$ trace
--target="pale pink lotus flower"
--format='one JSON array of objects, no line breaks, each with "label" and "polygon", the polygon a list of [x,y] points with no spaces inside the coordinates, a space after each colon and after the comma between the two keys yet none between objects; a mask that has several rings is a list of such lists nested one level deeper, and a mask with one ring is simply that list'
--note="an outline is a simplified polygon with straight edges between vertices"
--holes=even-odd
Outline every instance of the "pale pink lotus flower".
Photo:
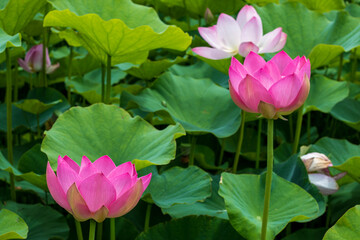
[{"label": "pale pink lotus flower", "polygon": [[101,222],[108,218],[112,218],[119,217],[127,213],[135,207],[149,183],[151,178],[151,173],[138,179],[134,164],[127,162],[116,167],[110,157],[106,156],[101,157],[92,163],[86,156],[83,156],[82,161],[80,166],[66,155],[63,159],[60,155],[58,161],[57,173],[55,174],[49,163],[47,165],[46,179],[49,190],[52,196],[56,202],[74,216],[74,218],[80,221],[91,219]]},{"label": "pale pink lotus flower", "polygon": [[[40,44],[34,46],[26,53],[25,60],[19,58],[18,61],[19,65],[26,71],[30,73],[40,72],[42,69],[43,50],[43,46],[44,45]],[[57,63],[53,65],[51,65],[51,63],[48,52],[48,50],[46,47],[46,73],[49,74],[53,73],[60,65],[60,63]]]},{"label": "pale pink lotus flower", "polygon": [[230,57],[239,54],[245,58],[251,51],[258,53],[271,53],[279,51],[284,47],[287,38],[287,34],[283,33],[281,27],[275,29],[267,34],[263,35],[263,30],[261,18],[253,7],[249,5],[245,5],[238,14],[236,20],[230,16],[224,13],[220,14],[216,25],[209,27],[199,27],[198,30],[203,39],[212,47],[197,47],[192,49],[192,51],[203,57],[216,60]]},{"label": "pale pink lotus flower", "polygon": [[325,155],[321,153],[314,152],[310,153],[301,156],[301,160],[302,160],[307,170],[310,182],[316,186],[319,190],[321,194],[325,195],[329,195],[334,193],[339,190],[339,186],[336,181],[337,180],[345,176],[348,173],[344,172],[340,173],[332,177],[328,168],[333,166],[331,160]]},{"label": "pale pink lotus flower", "polygon": [[271,60],[267,62],[260,56],[254,52],[250,52],[242,65],[236,58],[232,58],[229,70],[229,87],[231,96],[234,102],[242,109],[248,112],[255,113],[261,113],[262,116],[268,119],[284,118],[281,116],[289,114],[301,106],[305,101],[308,95],[310,88],[310,78],[311,70],[310,61],[303,56],[291,59],[283,50],[274,56]]}]

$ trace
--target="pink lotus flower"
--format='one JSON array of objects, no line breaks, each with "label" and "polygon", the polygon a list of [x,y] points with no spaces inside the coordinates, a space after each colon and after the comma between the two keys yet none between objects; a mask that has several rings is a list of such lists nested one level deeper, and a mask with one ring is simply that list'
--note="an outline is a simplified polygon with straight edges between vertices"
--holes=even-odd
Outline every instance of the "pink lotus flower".
[{"label": "pink lotus flower", "polygon": [[[38,72],[42,70],[43,49],[43,45],[41,43],[40,45],[36,45],[31,48],[27,53],[25,57],[25,60],[19,58],[18,61],[19,65],[26,71],[30,73]],[[49,74],[53,73],[60,65],[60,63],[54,64],[56,65],[51,65],[51,63],[48,52],[48,50],[46,47],[46,73]]]},{"label": "pink lotus flower", "polygon": [[252,6],[245,5],[238,14],[236,20],[227,14],[220,14],[216,25],[209,27],[199,27],[198,30],[203,39],[208,42],[211,47],[197,47],[191,50],[203,57],[216,60],[221,59],[236,55],[238,53],[245,58],[251,51],[258,53],[271,53],[279,51],[283,48],[286,42],[287,35],[282,32],[282,28],[280,27],[264,35],[263,34],[262,22],[260,17]]},{"label": "pink lotus flower", "polygon": [[321,194],[325,195],[329,195],[334,193],[338,191],[339,187],[336,181],[337,180],[345,176],[348,173],[344,172],[340,173],[332,177],[328,168],[333,166],[331,160],[321,153],[314,152],[301,156],[301,160],[303,161],[306,168],[309,174],[308,174],[310,182],[316,186],[319,190]]},{"label": "pink lotus flower", "polygon": [[234,102],[242,109],[248,112],[257,113],[261,113],[263,117],[270,119],[284,118],[281,116],[289,114],[301,106],[305,101],[308,95],[310,88],[310,61],[304,57],[296,57],[293,61],[283,50],[277,54],[267,63],[261,56],[251,51],[244,61],[244,65],[240,63],[237,59],[233,57],[231,63],[229,70],[229,87],[231,96]]},{"label": "pink lotus flower", "polygon": [[75,217],[78,221],[84,221],[91,218],[101,223],[106,218],[113,218],[121,216],[125,214],[135,207],[151,179],[151,173],[138,179],[134,164],[127,162],[116,167],[110,157],[106,156],[101,157],[93,163],[84,155],[80,166],[66,155],[63,159],[60,155],[58,159],[57,176],[48,162],[46,176],[48,188],[55,201]]}]

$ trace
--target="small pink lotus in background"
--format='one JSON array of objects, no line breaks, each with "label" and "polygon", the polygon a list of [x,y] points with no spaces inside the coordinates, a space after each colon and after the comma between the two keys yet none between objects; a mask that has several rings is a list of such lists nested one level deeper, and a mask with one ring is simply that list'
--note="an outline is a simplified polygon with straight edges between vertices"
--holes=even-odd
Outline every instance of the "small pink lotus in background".
[{"label": "small pink lotus in background", "polygon": [[[43,48],[43,44],[39,44],[41,45],[36,45],[34,46],[26,53],[25,60],[19,58],[18,61],[19,65],[26,71],[30,73],[33,73],[38,72],[42,70]],[[53,73],[60,65],[60,63],[59,63],[52,65],[51,64],[50,57],[49,59],[48,49],[46,49],[46,73],[49,74]]]},{"label": "small pink lotus in background", "polygon": [[59,155],[58,162],[57,172],[56,176],[48,162],[46,177],[49,190],[55,201],[75,217],[78,221],[83,221],[91,219],[101,222],[108,218],[113,218],[121,216],[127,213],[135,207],[149,183],[151,178],[151,173],[138,179],[134,164],[127,162],[116,167],[110,157],[106,156],[101,157],[93,163],[85,156],[82,159],[81,166],[65,155],[64,159]]},{"label": "small pink lotus in background", "polygon": [[308,172],[309,179],[311,183],[315,185],[319,190],[321,194],[325,195],[329,195],[334,193],[338,191],[339,187],[336,181],[337,180],[345,176],[348,173],[344,172],[340,173],[332,177],[328,168],[333,166],[331,160],[323,154],[315,152],[301,156],[301,160],[303,161]]},{"label": "small pink lotus in background", "polygon": [[236,20],[230,16],[224,13],[220,14],[216,25],[209,27],[199,27],[198,31],[203,38],[213,48],[207,47],[197,47],[191,50],[204,58],[217,60],[227,58],[239,54],[245,58],[251,50],[256,53],[271,53],[279,51],[283,48],[286,42],[287,36],[286,34],[282,32],[282,28],[280,27],[264,35],[263,34],[262,22],[260,17],[256,11],[252,6],[245,5],[238,14]]},{"label": "small pink lotus in background", "polygon": [[270,61],[266,62],[263,58],[254,52],[250,52],[242,64],[233,56],[229,70],[229,87],[231,96],[234,102],[242,109],[248,112],[255,113],[261,113],[264,118],[271,119],[284,118],[281,116],[289,114],[301,106],[305,101],[308,95],[310,88],[310,76],[311,70],[310,61],[303,56],[291,59],[283,50],[273,57]]}]

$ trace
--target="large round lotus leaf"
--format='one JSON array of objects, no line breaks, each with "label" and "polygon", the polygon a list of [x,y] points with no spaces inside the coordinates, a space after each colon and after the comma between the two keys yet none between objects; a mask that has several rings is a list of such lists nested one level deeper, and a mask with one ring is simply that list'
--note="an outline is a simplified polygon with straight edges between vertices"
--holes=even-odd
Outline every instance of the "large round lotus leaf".
[{"label": "large round lotus leaf", "polygon": [[27,240],[36,240],[61,239],[67,239],[69,232],[69,227],[64,216],[60,213],[49,206],[44,206],[40,204],[31,205],[29,204],[21,204],[13,202],[7,202],[4,208],[12,211],[19,215],[25,222],[28,226],[29,230]]},{"label": "large round lotus leaf", "polygon": [[132,118],[126,111],[116,106],[101,104],[95,104],[87,108],[74,107],[60,116],[51,129],[47,132],[42,144],[41,150],[46,153],[53,168],[56,169],[58,155],[62,156],[67,155],[80,165],[82,156],[87,156],[92,162],[104,155],[110,156],[116,165],[131,161],[136,164],[137,170],[150,165],[163,165],[168,163],[175,158],[176,146],[175,139],[185,134],[183,128],[178,124],[174,126],[169,126],[163,130],[158,130],[139,117]]},{"label": "large round lotus leaf", "polygon": [[340,82],[332,80],[320,75],[318,75],[311,77],[310,83],[311,85],[309,95],[304,105],[303,113],[311,111],[320,111],[326,113],[330,112],[333,107],[338,103],[345,99],[349,94],[349,90],[348,86],[346,82]]},{"label": "large round lotus leaf", "polygon": [[358,239],[360,234],[360,205],[358,205],[350,209],[340,218],[336,224],[327,231],[323,239],[324,240],[332,240],[353,239]]},{"label": "large round lotus leaf", "polygon": [[176,204],[192,204],[199,201],[203,201],[211,195],[211,178],[208,173],[195,166],[191,166],[187,168],[174,167],[166,171],[159,175],[155,169],[153,169],[153,175],[150,183],[145,193],[149,193],[154,203],[161,208],[168,208]]},{"label": "large round lotus leaf", "polygon": [[[14,175],[23,179],[44,190],[48,189],[47,188],[45,173],[46,172],[40,173],[39,173],[33,170],[34,169],[24,172],[23,172],[11,165],[0,152],[0,169],[14,174]],[[37,151],[33,149],[32,149],[28,151],[23,155],[27,154],[26,155],[25,158],[27,159],[37,166],[41,165],[41,163],[44,163],[43,158],[42,158],[41,154],[35,156],[40,157],[38,158],[34,158],[34,151]],[[41,171],[39,168],[37,171]],[[31,164],[30,162],[28,163],[25,164]]]},{"label": "large round lotus leaf", "polygon": [[337,104],[331,109],[330,114],[337,119],[345,123],[351,127],[359,131],[360,131],[360,110],[359,112],[360,106],[360,101],[358,100],[353,99],[349,98],[347,98]]},{"label": "large round lotus leaf", "polygon": [[151,88],[146,89],[136,96],[124,93],[122,98],[125,102],[132,101],[139,105],[140,109],[147,112],[165,111],[169,113],[174,120],[182,124],[186,131],[192,133],[211,133],[218,137],[225,137],[230,136],[236,132],[240,125],[241,111],[233,102],[227,89],[218,86],[209,79],[196,79],[189,77],[183,77],[174,75],[170,73],[164,73],[154,84]]},{"label": "large round lotus leaf", "polygon": [[[223,173],[219,193],[224,199],[231,225],[244,237],[250,240],[256,240],[260,239],[262,222],[265,186],[265,174],[259,175],[252,175],[246,174],[238,175],[227,173]],[[277,234],[290,222],[303,220],[311,218],[317,215],[319,210],[316,200],[302,188],[295,184],[287,181],[273,173],[272,187],[266,239],[274,239]]]},{"label": "large round lotus leaf", "polygon": [[161,223],[151,228],[147,231],[141,233],[135,240],[167,240],[171,239],[178,240],[210,240],[227,239],[238,240],[242,239],[229,223],[228,221],[222,219],[203,216],[190,216],[179,219],[175,219],[164,223]]},{"label": "large round lotus leaf", "polygon": [[0,40],[1,38],[0,45],[0,53],[4,52],[6,48],[11,47],[21,47],[21,39],[20,34],[18,34],[11,36],[6,33],[0,28]]},{"label": "large round lotus leaf", "polygon": [[44,26],[52,26],[67,27],[75,29],[77,31],[69,30],[61,35],[72,45],[85,47],[90,53],[104,63],[107,61],[107,55],[111,56],[113,65],[118,63],[127,62],[138,64],[145,61],[150,50],[160,48],[168,48],[183,51],[187,49],[191,42],[191,37],[176,26],[168,26],[161,22],[154,9],[132,3],[131,0],[123,0],[119,1],[111,0],[107,0],[100,2],[96,0],[88,1],[84,4],[81,0],[72,1],[68,0],[54,0],[50,1],[57,10],[49,12],[44,20]]},{"label": "large round lotus leaf", "polygon": [[312,69],[329,64],[334,58],[344,51],[348,51],[360,45],[360,19],[351,17],[347,12],[343,11],[336,12],[331,19],[326,16],[314,11],[308,9],[300,3],[286,3],[282,4],[269,4],[263,7],[255,7],[262,20],[264,32],[268,32],[278,27],[282,27],[284,32],[287,33],[287,42],[283,49],[293,58],[299,55],[306,55],[310,59]]},{"label": "large round lotus leaf", "polygon": [[0,2],[0,27],[4,30],[10,35],[14,35],[20,32],[33,18],[45,5],[48,2],[45,0],[4,0]]},{"label": "large round lotus leaf", "polygon": [[162,208],[163,213],[167,213],[173,218],[181,218],[186,216],[195,215],[203,215],[212,216],[228,220],[228,215],[225,206],[224,200],[218,193],[220,176],[219,175],[212,177],[212,187],[211,196],[205,199],[205,201],[200,202],[196,202],[193,204],[178,204],[174,205],[169,208]]},{"label": "large round lotus leaf", "polygon": [[319,12],[327,12],[333,10],[340,10],[345,8],[345,4],[343,0],[287,0],[290,2],[299,2],[303,3],[306,7],[312,10],[315,10]]},{"label": "large round lotus leaf", "polygon": [[0,240],[15,239],[26,239],[28,231],[28,227],[24,220],[15,213],[6,209],[2,209],[1,211],[0,209]]}]

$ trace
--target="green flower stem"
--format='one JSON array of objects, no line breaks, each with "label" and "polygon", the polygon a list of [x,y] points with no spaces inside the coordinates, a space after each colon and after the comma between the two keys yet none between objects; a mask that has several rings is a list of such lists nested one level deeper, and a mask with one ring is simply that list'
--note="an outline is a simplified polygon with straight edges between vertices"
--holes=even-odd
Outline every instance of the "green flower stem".
[{"label": "green flower stem", "polygon": [[40,127],[39,114],[36,114],[37,126],[37,138],[40,139],[41,137],[41,131]]},{"label": "green flower stem", "polygon": [[190,155],[189,158],[189,166],[195,165],[194,164],[195,149],[196,147],[196,137],[194,135],[190,135],[191,141]]},{"label": "green flower stem", "polygon": [[148,203],[147,206],[145,218],[144,231],[147,231],[149,228],[150,218],[151,214],[151,210],[152,204],[150,203]]},{"label": "green flower stem", "polygon": [[273,136],[274,120],[272,119],[268,119],[268,124],[267,145],[267,164],[266,183],[265,188],[264,205],[262,222],[261,239],[262,240],[266,240],[266,235],[268,219],[269,209],[270,204],[271,184],[272,180],[273,164]]},{"label": "green flower stem", "polygon": [[[68,80],[71,80],[72,78],[72,65],[73,53],[73,49],[70,45],[70,52],[68,62]],[[70,85],[67,89],[67,96],[69,104],[71,105],[71,89]]]},{"label": "green flower stem", "polygon": [[97,223],[96,239],[97,240],[102,240],[103,226],[103,222],[99,222],[101,223]]},{"label": "green flower stem", "polygon": [[96,225],[96,221],[92,219],[90,219],[89,234],[89,240],[95,240],[95,235]]},{"label": "green flower stem", "polygon": [[221,166],[223,160],[225,145],[225,138],[221,140],[221,147],[219,161],[218,165]]},{"label": "green flower stem", "polygon": [[74,218],[76,228],[77,236],[78,240],[83,240],[83,236],[81,227],[81,223],[75,219]]},{"label": "green flower stem", "polygon": [[106,78],[106,94],[105,103],[110,104],[111,85],[111,56],[109,55],[107,55],[107,64],[106,68],[107,67],[106,76],[107,80]]},{"label": "green flower stem", "polygon": [[289,115],[289,130],[290,138],[290,142],[293,142],[294,141],[294,137],[293,124],[293,115],[291,115],[293,114]]},{"label": "green flower stem", "polygon": [[[42,58],[42,81],[40,86],[43,87],[43,86],[47,87],[48,85],[47,81],[46,68],[46,51],[48,40],[48,28],[46,27],[44,27],[42,32],[43,34],[43,41]],[[49,6],[47,3],[45,6],[44,15],[44,19],[47,14],[49,10]]]},{"label": "green flower stem", "polygon": [[293,154],[297,153],[298,149],[299,142],[300,138],[302,122],[303,118],[303,106],[301,106],[298,110],[297,122],[296,125],[295,136],[293,146]]},{"label": "green flower stem", "polygon": [[14,74],[13,78],[14,84],[14,95],[13,99],[15,103],[16,102],[18,101],[18,63],[19,62],[15,61]]},{"label": "green flower stem", "polygon": [[115,240],[115,218],[110,218],[110,240]]},{"label": "green flower stem", "polygon": [[260,118],[258,124],[258,133],[257,138],[256,155],[256,164],[255,168],[258,169],[259,169],[260,156],[261,144],[261,138],[262,122],[262,118]]},{"label": "green flower stem", "polygon": [[307,144],[310,144],[311,142],[311,112],[308,112],[307,115]]},{"label": "green flower stem", "polygon": [[356,82],[356,75],[357,67],[357,63],[356,48],[352,51],[351,55],[352,57],[351,75],[351,80],[352,82]]},{"label": "green flower stem", "polygon": [[343,57],[344,53],[343,52],[340,56],[339,68],[338,69],[337,81],[341,81],[341,75],[343,67]]},{"label": "green flower stem", "polygon": [[105,65],[103,64],[101,64],[101,102],[104,102],[105,96]]},{"label": "green flower stem", "polygon": [[236,173],[238,165],[241,149],[243,140],[244,132],[245,120],[246,114],[244,110],[242,110],[241,115],[241,121],[240,132],[239,136],[238,143],[235,155],[233,169],[233,173]]},{"label": "green flower stem", "polygon": [[[12,89],[11,62],[10,49],[6,47],[5,53],[6,51],[6,65],[7,69],[6,74],[6,95],[7,117],[7,140],[8,160],[12,166],[13,164],[13,144],[12,139],[13,141],[12,130]],[[10,181],[11,199],[16,202],[15,181],[15,177],[12,173],[8,173],[10,174]]]}]

